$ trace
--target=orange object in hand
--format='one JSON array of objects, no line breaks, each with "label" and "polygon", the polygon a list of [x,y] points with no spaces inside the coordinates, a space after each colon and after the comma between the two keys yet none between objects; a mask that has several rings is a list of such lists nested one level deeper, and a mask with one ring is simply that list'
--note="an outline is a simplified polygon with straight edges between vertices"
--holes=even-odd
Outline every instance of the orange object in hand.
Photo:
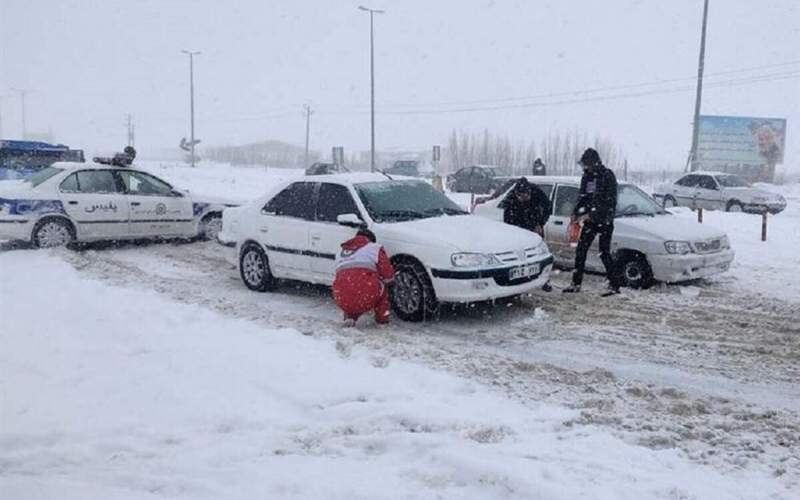
[{"label": "orange object in hand", "polygon": [[580,238],[582,227],[582,223],[579,219],[574,219],[570,221],[567,229],[568,241],[571,247],[576,247]]}]

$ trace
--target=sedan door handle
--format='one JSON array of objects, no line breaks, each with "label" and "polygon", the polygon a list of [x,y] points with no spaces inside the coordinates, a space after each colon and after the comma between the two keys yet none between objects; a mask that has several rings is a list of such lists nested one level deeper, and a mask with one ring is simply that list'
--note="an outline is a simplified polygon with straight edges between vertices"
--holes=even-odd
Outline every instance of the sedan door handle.
[{"label": "sedan door handle", "polygon": [[131,202],[131,205],[134,206],[139,206],[142,204],[139,202]]},{"label": "sedan door handle", "polygon": [[313,240],[311,241],[317,241],[321,240],[321,236],[317,235],[312,235],[311,239]]},{"label": "sedan door handle", "polygon": [[564,221],[553,221],[553,224],[556,225],[564,225]]},{"label": "sedan door handle", "polygon": [[78,205],[78,201],[70,200],[72,201],[68,201],[68,204],[73,205]]},{"label": "sedan door handle", "polygon": [[268,232],[268,228],[264,227],[261,227],[260,230],[262,233],[266,233]]}]

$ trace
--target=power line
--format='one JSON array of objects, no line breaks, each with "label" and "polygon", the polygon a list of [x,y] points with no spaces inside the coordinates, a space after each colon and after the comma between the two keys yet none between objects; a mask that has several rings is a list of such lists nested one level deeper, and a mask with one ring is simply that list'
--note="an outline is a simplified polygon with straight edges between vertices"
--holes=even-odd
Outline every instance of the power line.
[{"label": "power line", "polygon": [[[624,90],[636,88],[688,81],[693,81],[697,76],[684,77],[656,80],[631,84],[609,86],[552,93],[501,98],[458,101],[449,101],[433,103],[400,104],[384,103],[390,106],[450,106],[478,104],[500,103],[505,102],[518,101],[583,94],[617,90]],[[745,73],[765,69],[790,66],[800,64],[800,60],[793,60],[779,63],[742,68],[706,74],[705,78],[721,76],[739,73]]]}]

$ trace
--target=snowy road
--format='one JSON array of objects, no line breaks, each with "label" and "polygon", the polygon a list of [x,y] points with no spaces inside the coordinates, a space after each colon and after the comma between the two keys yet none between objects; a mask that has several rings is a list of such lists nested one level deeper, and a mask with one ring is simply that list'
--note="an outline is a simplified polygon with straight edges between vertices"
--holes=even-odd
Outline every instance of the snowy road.
[{"label": "snowy road", "polygon": [[[695,461],[717,467],[720,471],[758,470],[790,488],[800,487],[800,369],[800,296],[793,301],[746,294],[724,279],[688,287],[662,286],[643,292],[626,291],[625,296],[599,300],[600,278],[590,277],[585,295],[567,298],[558,293],[539,294],[509,305],[482,305],[444,312],[438,321],[419,325],[396,322],[388,328],[343,329],[326,289],[286,284],[274,293],[259,294],[245,290],[235,269],[225,262],[216,243],[161,244],[75,251],[61,250],[55,253],[86,275],[121,286],[155,290],[183,302],[197,304],[232,317],[249,319],[271,329],[289,327],[309,335],[334,339],[343,356],[356,346],[365,347],[391,359],[413,360],[495,386],[522,403],[549,402],[579,410],[579,417],[566,424],[570,426],[602,425],[628,442],[658,449],[677,448]],[[555,286],[566,284],[566,273],[555,277]]]}]

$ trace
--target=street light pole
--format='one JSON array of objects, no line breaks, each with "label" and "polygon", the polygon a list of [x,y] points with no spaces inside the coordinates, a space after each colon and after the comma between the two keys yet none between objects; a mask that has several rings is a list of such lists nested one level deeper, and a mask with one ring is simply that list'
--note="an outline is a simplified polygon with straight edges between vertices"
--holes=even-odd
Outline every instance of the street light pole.
[{"label": "street light pole", "polygon": [[705,48],[708,10],[709,0],[704,0],[704,5],[699,59],[698,64],[698,72],[693,127],[692,142],[689,161],[690,171],[698,170],[698,154],[699,132],[699,124],[701,108],[702,92],[704,68]]},{"label": "street light pole", "polygon": [[189,55],[190,69],[190,145],[191,167],[195,167],[195,129],[194,106],[194,95],[193,62],[193,57],[201,53],[197,51],[191,52],[193,51],[182,50],[182,53]]},{"label": "street light pole", "polygon": [[375,172],[375,133],[374,82],[374,22],[373,24],[374,14],[381,14],[385,12],[382,10],[372,9],[362,6],[357,7],[363,11],[369,12],[370,16],[370,78],[371,110],[371,154],[370,171]]}]

